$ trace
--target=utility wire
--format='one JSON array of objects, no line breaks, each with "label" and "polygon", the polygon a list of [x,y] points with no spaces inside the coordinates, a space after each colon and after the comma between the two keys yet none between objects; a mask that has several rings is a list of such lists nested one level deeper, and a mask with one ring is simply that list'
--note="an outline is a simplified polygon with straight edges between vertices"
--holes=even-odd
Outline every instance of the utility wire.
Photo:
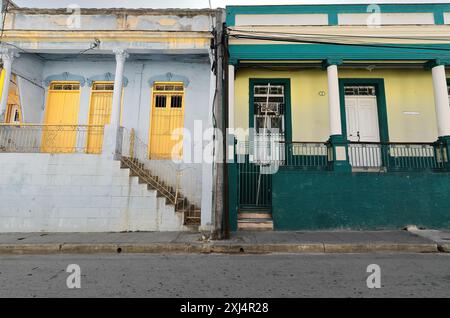
[{"label": "utility wire", "polygon": [[354,46],[363,47],[380,48],[397,49],[402,50],[398,52],[403,52],[407,49],[417,50],[421,50],[450,52],[450,48],[427,47],[423,46],[404,46],[385,44],[361,43],[354,42],[350,43],[340,42],[336,42],[324,40],[316,40],[300,38],[284,37],[273,36],[270,33],[267,35],[247,34],[229,34],[229,36],[237,39],[241,39],[258,40],[280,42],[291,43],[314,44],[324,44],[340,46]]},{"label": "utility wire", "polygon": [[285,32],[269,31],[271,32],[265,31],[246,30],[234,29],[228,26],[228,30],[234,32],[266,34],[278,35],[299,36],[313,37],[340,38],[338,37],[345,38],[349,38],[374,39],[381,39],[404,40],[413,40],[436,41],[446,41],[450,42],[450,33],[448,38],[436,37],[424,37],[416,36],[418,37],[398,36],[387,36],[377,35],[373,36],[369,35],[361,35],[339,34],[341,35],[334,34],[312,33],[299,33]]}]

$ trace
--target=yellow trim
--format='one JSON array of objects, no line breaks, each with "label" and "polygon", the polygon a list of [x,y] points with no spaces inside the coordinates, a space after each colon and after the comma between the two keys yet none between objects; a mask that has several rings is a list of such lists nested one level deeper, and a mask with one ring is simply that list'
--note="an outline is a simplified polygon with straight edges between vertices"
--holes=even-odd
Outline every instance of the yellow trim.
[{"label": "yellow trim", "polygon": [[5,76],[5,71],[2,67],[0,77],[0,99],[3,93],[4,82]]},{"label": "yellow trim", "polygon": [[21,124],[22,122],[22,111],[20,103],[19,105],[12,104],[8,104],[7,107],[5,117],[5,123],[10,123],[11,119],[11,111],[13,106],[18,106],[19,119],[19,123],[17,124]]},{"label": "yellow trim", "polygon": [[[151,123],[149,129],[149,158],[155,159],[181,159],[183,154],[183,136],[181,136],[181,140],[172,140],[173,131],[176,129],[184,128],[185,96],[185,88],[183,82],[155,82],[152,87]],[[182,90],[161,91],[154,88],[159,85],[167,85],[182,86]],[[173,96],[182,96],[182,103],[181,108],[171,108],[171,101]],[[166,96],[166,103],[163,109],[156,106],[156,96]],[[180,147],[178,156],[173,158],[173,151],[176,146]]]}]

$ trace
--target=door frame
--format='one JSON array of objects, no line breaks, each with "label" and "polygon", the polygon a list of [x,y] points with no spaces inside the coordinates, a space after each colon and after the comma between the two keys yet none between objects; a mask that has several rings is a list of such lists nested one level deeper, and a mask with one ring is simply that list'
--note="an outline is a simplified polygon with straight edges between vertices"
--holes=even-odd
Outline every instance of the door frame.
[{"label": "door frame", "polygon": [[380,138],[380,143],[388,143],[390,139],[389,138],[389,133],[386,100],[384,79],[380,78],[345,78],[339,80],[340,100],[341,116],[342,134],[346,141],[347,139],[347,121],[346,116],[345,93],[345,86],[375,86],[376,92],[377,105],[378,119]]},{"label": "door frame", "polygon": [[[96,152],[90,152],[89,145],[90,147],[89,141],[92,127],[90,126],[96,126],[89,123],[91,122],[92,110],[93,104],[92,104],[94,92],[103,92],[95,90],[94,89],[95,84],[114,84],[114,81],[105,81],[101,80],[99,81],[92,81],[90,88],[88,104],[88,116],[87,120],[88,126],[88,131],[86,141],[86,153],[90,153],[97,154]],[[122,97],[120,111],[120,125],[122,125],[122,114],[124,90],[122,90]],[[103,149],[104,134],[104,130],[105,129],[101,130],[101,138],[102,142],[100,146],[101,147],[100,149]],[[110,91],[110,90],[106,91],[103,91],[104,92],[114,92],[114,90]],[[111,98],[111,105],[112,103],[113,95]],[[112,113],[112,108],[111,111]]]},{"label": "door frame", "polygon": [[[153,124],[153,120],[155,104],[157,91],[155,91],[155,85],[182,85],[183,87],[182,96],[183,94],[182,101],[182,105],[183,127],[180,128],[186,128],[186,102],[187,86],[185,82],[179,81],[154,81],[151,86],[150,91],[150,113],[148,131],[148,142],[147,157],[151,160],[173,160],[173,158],[162,158],[152,157],[152,132],[154,127]],[[185,151],[184,146],[184,135],[182,138],[182,150],[180,155],[181,157],[177,160],[183,160]],[[167,94],[171,99],[173,94]],[[170,108],[169,102],[167,100],[167,106]]]},{"label": "door frame", "polygon": [[[47,126],[53,126],[47,123],[50,115],[49,112],[49,105],[51,92],[55,90],[50,89],[54,83],[65,85],[64,84],[79,84],[79,89],[77,90],[78,94],[78,100],[76,118],[76,122],[73,126],[79,126],[79,118],[80,106],[81,100],[82,86],[81,82],[77,81],[63,81],[55,80],[50,82],[47,90],[46,91],[46,98],[45,103],[44,118],[43,125],[44,129],[41,138],[41,151],[42,149],[42,143],[45,136],[45,130]],[[78,136],[75,130],[74,132],[75,136],[74,141],[74,145],[76,145]],[[75,149],[73,150],[61,153],[74,153]],[[69,91],[74,93],[74,90]],[[63,91],[65,90],[60,90]]]},{"label": "door frame", "polygon": [[292,128],[291,105],[291,78],[250,78],[249,81],[249,129],[254,127],[254,91],[253,87],[259,84],[263,85],[268,83],[268,82],[272,83],[285,86],[285,108],[285,142],[292,142]]}]

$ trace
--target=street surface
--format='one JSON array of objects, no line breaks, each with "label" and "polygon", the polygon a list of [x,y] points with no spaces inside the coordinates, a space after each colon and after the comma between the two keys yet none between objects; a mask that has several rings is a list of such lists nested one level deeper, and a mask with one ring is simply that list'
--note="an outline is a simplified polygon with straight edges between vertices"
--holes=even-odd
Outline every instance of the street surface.
[{"label": "street surface", "polygon": [[[0,297],[234,297],[405,297],[450,297],[450,254],[382,254],[360,255],[209,255],[92,255],[9,256],[0,256]],[[68,289],[66,282],[70,274],[65,271],[70,264],[80,265],[81,273],[81,289]],[[366,272],[370,264],[378,264],[381,268],[381,289],[368,289],[366,281],[370,274]]]}]

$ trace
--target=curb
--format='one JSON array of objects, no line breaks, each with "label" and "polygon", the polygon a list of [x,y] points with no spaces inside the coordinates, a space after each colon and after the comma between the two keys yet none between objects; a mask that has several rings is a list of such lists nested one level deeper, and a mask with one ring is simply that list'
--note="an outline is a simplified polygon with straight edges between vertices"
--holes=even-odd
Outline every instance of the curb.
[{"label": "curb", "polygon": [[445,253],[450,253],[450,243],[442,243],[438,245],[438,248],[440,252]]},{"label": "curb", "polygon": [[39,255],[62,254],[165,254],[267,254],[275,253],[294,254],[318,254],[373,253],[450,253],[450,244],[443,244],[438,246],[437,244],[397,244],[393,243],[371,244],[329,244],[325,243],[289,244],[235,244],[213,243],[166,243],[144,244],[116,244],[105,243],[101,244],[28,244],[0,245],[0,255]]}]

